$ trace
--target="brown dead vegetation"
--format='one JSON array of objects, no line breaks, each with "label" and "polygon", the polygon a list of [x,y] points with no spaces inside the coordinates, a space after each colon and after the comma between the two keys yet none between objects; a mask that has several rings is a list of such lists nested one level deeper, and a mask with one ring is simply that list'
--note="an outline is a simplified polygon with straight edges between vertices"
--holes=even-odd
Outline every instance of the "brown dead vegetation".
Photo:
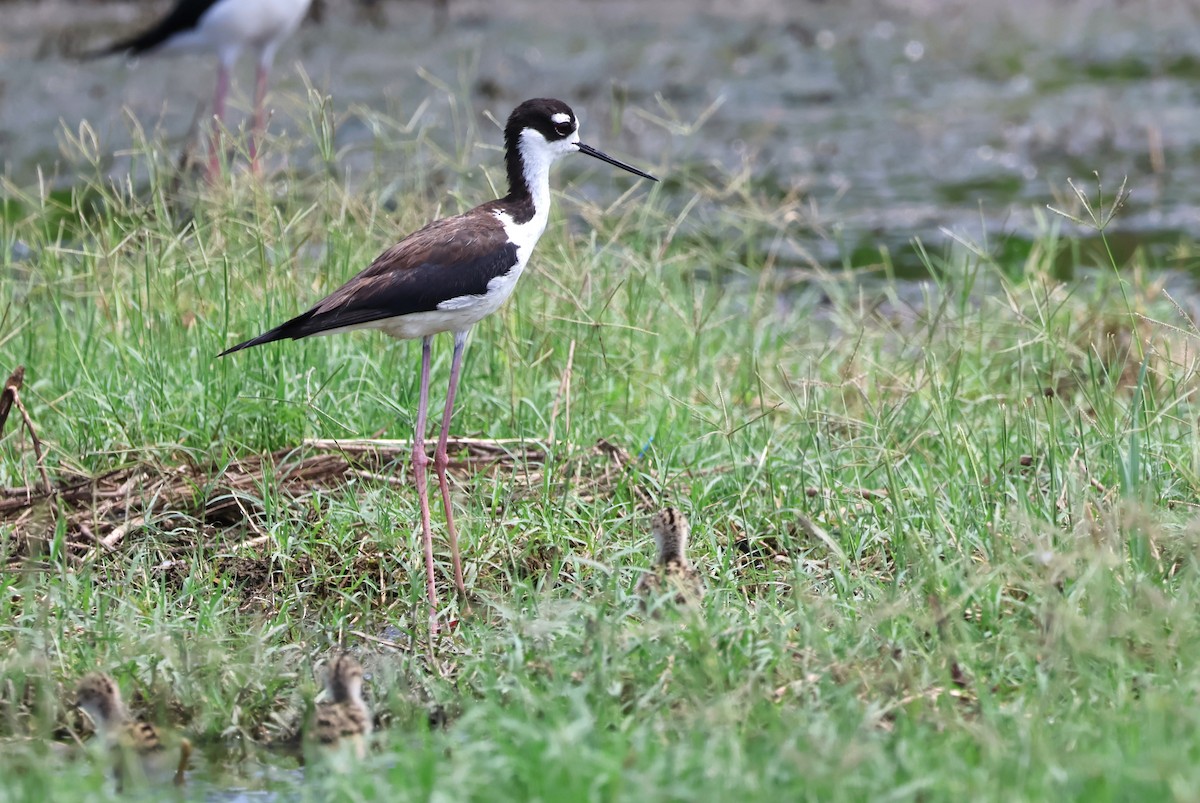
[{"label": "brown dead vegetation", "polygon": [[[11,569],[35,556],[61,527],[66,535],[66,559],[77,564],[120,549],[130,535],[151,527],[160,532],[178,528],[224,536],[227,549],[246,550],[265,543],[263,498],[276,494],[295,500],[357,480],[411,488],[408,470],[411,442],[379,440],[308,440],[299,446],[219,464],[191,464],[163,465],[144,461],[95,476],[71,476],[22,487],[0,489],[0,527],[9,530],[8,558]],[[451,472],[460,483],[482,475],[504,473],[518,491],[537,492],[544,482],[548,447],[528,441],[467,439],[450,440]],[[555,472],[573,485],[573,493],[585,501],[609,495],[635,462],[626,450],[602,440],[589,448],[556,443],[555,451],[566,455]],[[629,484],[646,505],[652,500],[635,480]],[[237,540],[229,544],[229,530],[237,531]]]}]

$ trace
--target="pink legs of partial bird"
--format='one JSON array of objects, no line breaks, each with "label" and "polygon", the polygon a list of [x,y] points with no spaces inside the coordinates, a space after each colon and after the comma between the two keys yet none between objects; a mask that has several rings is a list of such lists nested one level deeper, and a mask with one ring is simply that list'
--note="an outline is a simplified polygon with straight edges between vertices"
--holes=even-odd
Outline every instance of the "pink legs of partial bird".
[{"label": "pink legs of partial bird", "polygon": [[[208,168],[208,179],[214,182],[220,175],[220,158],[225,121],[226,101],[230,86],[233,63],[223,58],[220,62],[213,104],[213,115],[214,121],[210,144]],[[260,172],[258,158],[259,141],[265,136],[266,117],[265,110],[265,99],[273,50],[264,53],[257,66],[253,126],[248,148],[252,170],[257,176]]]},{"label": "pink legs of partial bird", "polygon": [[230,84],[232,63],[222,59],[219,64],[217,82],[214,95],[213,108],[214,125],[211,137],[208,168],[208,177],[210,181],[215,181],[220,172],[220,156],[222,129],[224,125],[226,101]]},{"label": "pink legs of partial bird", "polygon": [[258,149],[260,141],[265,134],[266,121],[265,116],[265,100],[270,63],[262,58],[258,63],[256,74],[256,85],[253,127],[249,144],[249,153],[251,164],[251,168],[255,175],[260,175],[260,170],[258,160]]},{"label": "pink legs of partial bird", "polygon": [[[412,463],[421,512],[423,547],[426,569],[427,590],[430,607],[430,633],[437,633],[438,600],[436,592],[431,520],[427,483],[427,471],[430,461],[425,449],[425,442],[431,362],[432,336],[422,338],[422,357],[418,408],[412,456]],[[438,477],[445,513],[456,587],[460,595],[466,595],[446,471],[449,463],[447,444],[453,407],[467,336],[466,330],[454,333],[454,347],[449,384],[441,430],[433,462]]]}]

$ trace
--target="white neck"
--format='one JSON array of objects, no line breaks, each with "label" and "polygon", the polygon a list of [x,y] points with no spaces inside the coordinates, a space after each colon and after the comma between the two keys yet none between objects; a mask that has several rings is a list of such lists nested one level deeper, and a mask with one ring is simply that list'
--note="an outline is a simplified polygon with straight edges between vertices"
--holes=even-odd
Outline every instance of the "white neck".
[{"label": "white neck", "polygon": [[561,154],[536,131],[531,129],[527,129],[521,133],[518,145],[523,169],[523,178],[532,200],[534,208],[534,220],[529,222],[538,221],[533,227],[539,236],[544,229],[548,216],[550,201],[549,175],[551,166]]}]

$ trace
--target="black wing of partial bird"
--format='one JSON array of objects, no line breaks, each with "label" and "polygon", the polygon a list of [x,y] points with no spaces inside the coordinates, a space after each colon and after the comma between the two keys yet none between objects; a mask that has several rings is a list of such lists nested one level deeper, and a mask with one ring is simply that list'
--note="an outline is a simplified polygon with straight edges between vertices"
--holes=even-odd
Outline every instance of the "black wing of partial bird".
[{"label": "black wing of partial bird", "polygon": [[327,332],[365,327],[381,320],[437,310],[442,303],[450,299],[486,294],[492,280],[509,272],[518,263],[517,246],[509,241],[499,220],[476,209],[473,213],[435,221],[379,255],[368,267],[306,312],[256,337],[233,346],[217,356],[223,356],[246,348],[284,339],[298,339]]},{"label": "black wing of partial bird", "polygon": [[[152,27],[138,34],[89,53],[85,57],[101,57],[121,53],[136,55],[151,51],[177,34],[195,29],[204,15],[215,5],[220,2],[232,2],[236,0],[180,0],[169,14]],[[259,0],[248,0],[255,3]]]}]

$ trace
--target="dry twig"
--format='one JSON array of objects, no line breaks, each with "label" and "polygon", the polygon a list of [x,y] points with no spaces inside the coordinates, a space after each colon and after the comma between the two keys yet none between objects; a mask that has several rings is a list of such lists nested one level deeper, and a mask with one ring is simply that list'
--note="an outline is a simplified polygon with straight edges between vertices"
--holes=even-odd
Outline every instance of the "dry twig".
[{"label": "dry twig", "polygon": [[23,422],[30,436],[35,456],[36,463],[42,482],[42,492],[48,497],[53,494],[53,488],[46,468],[42,444],[32,420],[20,397],[20,390],[23,385],[25,367],[19,365],[5,382],[3,389],[0,393],[0,435],[2,435],[5,423],[11,410],[15,406],[21,414]]}]

